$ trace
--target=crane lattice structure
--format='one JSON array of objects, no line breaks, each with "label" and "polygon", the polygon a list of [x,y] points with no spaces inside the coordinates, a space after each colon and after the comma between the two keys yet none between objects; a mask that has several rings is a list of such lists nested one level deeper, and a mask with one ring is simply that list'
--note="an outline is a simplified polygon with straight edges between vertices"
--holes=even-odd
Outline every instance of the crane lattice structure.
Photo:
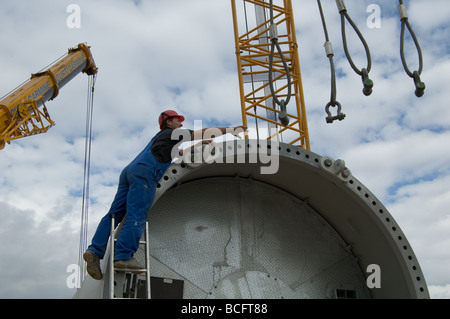
[{"label": "crane lattice structure", "polygon": [[[257,128],[259,140],[259,122],[266,123],[268,128],[267,140],[283,138],[283,142],[310,150],[310,146],[298,51],[291,0],[266,1],[262,0],[231,0],[234,26],[243,125],[248,126],[249,118],[254,118]],[[277,103],[277,97],[292,102],[286,105],[285,121],[279,116],[283,114],[283,108]],[[276,25],[275,37],[277,37],[280,50],[274,52],[272,47],[274,34],[271,24]],[[254,15],[250,15],[249,10],[254,7]],[[244,20],[239,14],[244,15]],[[245,26],[241,22],[245,20]]]}]

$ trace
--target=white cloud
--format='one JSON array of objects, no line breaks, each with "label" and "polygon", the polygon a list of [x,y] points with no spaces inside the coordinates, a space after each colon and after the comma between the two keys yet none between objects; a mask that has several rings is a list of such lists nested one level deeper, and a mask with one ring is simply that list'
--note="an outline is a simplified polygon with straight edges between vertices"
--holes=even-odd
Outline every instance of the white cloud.
[{"label": "white cloud", "polygon": [[3,244],[0,266],[2,270],[0,277],[2,284],[0,288],[0,297],[5,298],[70,298],[72,292],[66,287],[66,269],[68,264],[77,263],[73,253],[77,254],[78,233],[71,223],[71,216],[60,214],[59,229],[49,229],[55,225],[49,222],[38,225],[34,220],[34,212],[30,210],[23,210],[15,208],[4,202],[0,202],[3,222],[0,232],[0,239]]},{"label": "white cloud", "polygon": [[429,287],[430,294],[433,300],[434,299],[450,299],[450,285],[441,286],[437,286],[431,285]]}]

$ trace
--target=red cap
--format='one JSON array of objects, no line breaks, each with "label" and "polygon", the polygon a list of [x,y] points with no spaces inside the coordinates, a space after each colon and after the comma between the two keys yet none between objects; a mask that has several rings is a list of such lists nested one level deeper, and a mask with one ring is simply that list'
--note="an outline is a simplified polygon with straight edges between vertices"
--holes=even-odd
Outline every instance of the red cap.
[{"label": "red cap", "polygon": [[162,129],[162,124],[165,122],[163,121],[171,117],[178,117],[182,123],[185,119],[183,115],[176,114],[178,113],[172,110],[167,110],[163,112],[162,112],[159,117],[159,121],[160,129]]}]

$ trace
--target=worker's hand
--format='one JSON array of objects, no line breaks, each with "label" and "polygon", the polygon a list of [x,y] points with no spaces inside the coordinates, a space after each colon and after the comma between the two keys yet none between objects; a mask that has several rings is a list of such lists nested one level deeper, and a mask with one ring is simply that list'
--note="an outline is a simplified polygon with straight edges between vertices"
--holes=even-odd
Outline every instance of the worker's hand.
[{"label": "worker's hand", "polygon": [[202,140],[194,145],[189,147],[185,149],[180,149],[179,151],[179,155],[182,156],[186,153],[192,150],[205,144],[207,145],[212,143],[214,148],[216,146],[215,142],[211,139],[207,139],[209,140]]},{"label": "worker's hand", "polygon": [[242,138],[238,135],[241,133],[244,133],[248,131],[248,130],[247,126],[237,126],[235,127],[234,128],[233,134],[235,137]]},{"label": "worker's hand", "polygon": [[214,140],[210,139],[208,140],[204,140],[203,139],[202,144],[210,145],[210,148],[213,149],[217,146],[216,142]]}]

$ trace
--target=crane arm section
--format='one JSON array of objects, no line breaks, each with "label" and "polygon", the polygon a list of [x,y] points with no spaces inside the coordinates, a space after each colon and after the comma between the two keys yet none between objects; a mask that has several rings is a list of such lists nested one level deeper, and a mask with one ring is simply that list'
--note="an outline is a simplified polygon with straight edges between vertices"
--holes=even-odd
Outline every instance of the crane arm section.
[{"label": "crane arm section", "polygon": [[82,72],[92,76],[98,71],[88,45],[81,43],[77,47],[68,49],[68,54],[48,68],[46,71],[32,74],[30,80],[0,100],[0,150],[4,148],[6,143],[16,139],[45,132],[54,125],[47,111],[45,102],[52,100],[58,95],[60,89],[77,75]]},{"label": "crane arm section", "polygon": [[[292,6],[291,0],[278,0],[274,1],[260,0],[243,0],[241,6],[241,1],[231,0],[232,8],[240,91],[243,125],[248,126],[248,119],[256,119],[256,123],[260,122],[267,123],[269,131],[267,139],[279,139],[280,134],[284,134],[285,139],[289,139],[289,144],[301,147],[310,150],[310,146],[303,90]],[[273,95],[283,99],[289,96],[288,91],[292,91],[292,103],[286,108],[288,123],[281,121],[282,110],[278,110]],[[274,36],[272,30],[275,26],[281,52],[271,53],[272,40]],[[254,16],[246,12],[254,11]],[[290,81],[286,81],[289,72]],[[274,93],[270,90],[275,86]],[[287,62],[287,71],[284,62]],[[255,10],[247,10],[253,7]]]}]

